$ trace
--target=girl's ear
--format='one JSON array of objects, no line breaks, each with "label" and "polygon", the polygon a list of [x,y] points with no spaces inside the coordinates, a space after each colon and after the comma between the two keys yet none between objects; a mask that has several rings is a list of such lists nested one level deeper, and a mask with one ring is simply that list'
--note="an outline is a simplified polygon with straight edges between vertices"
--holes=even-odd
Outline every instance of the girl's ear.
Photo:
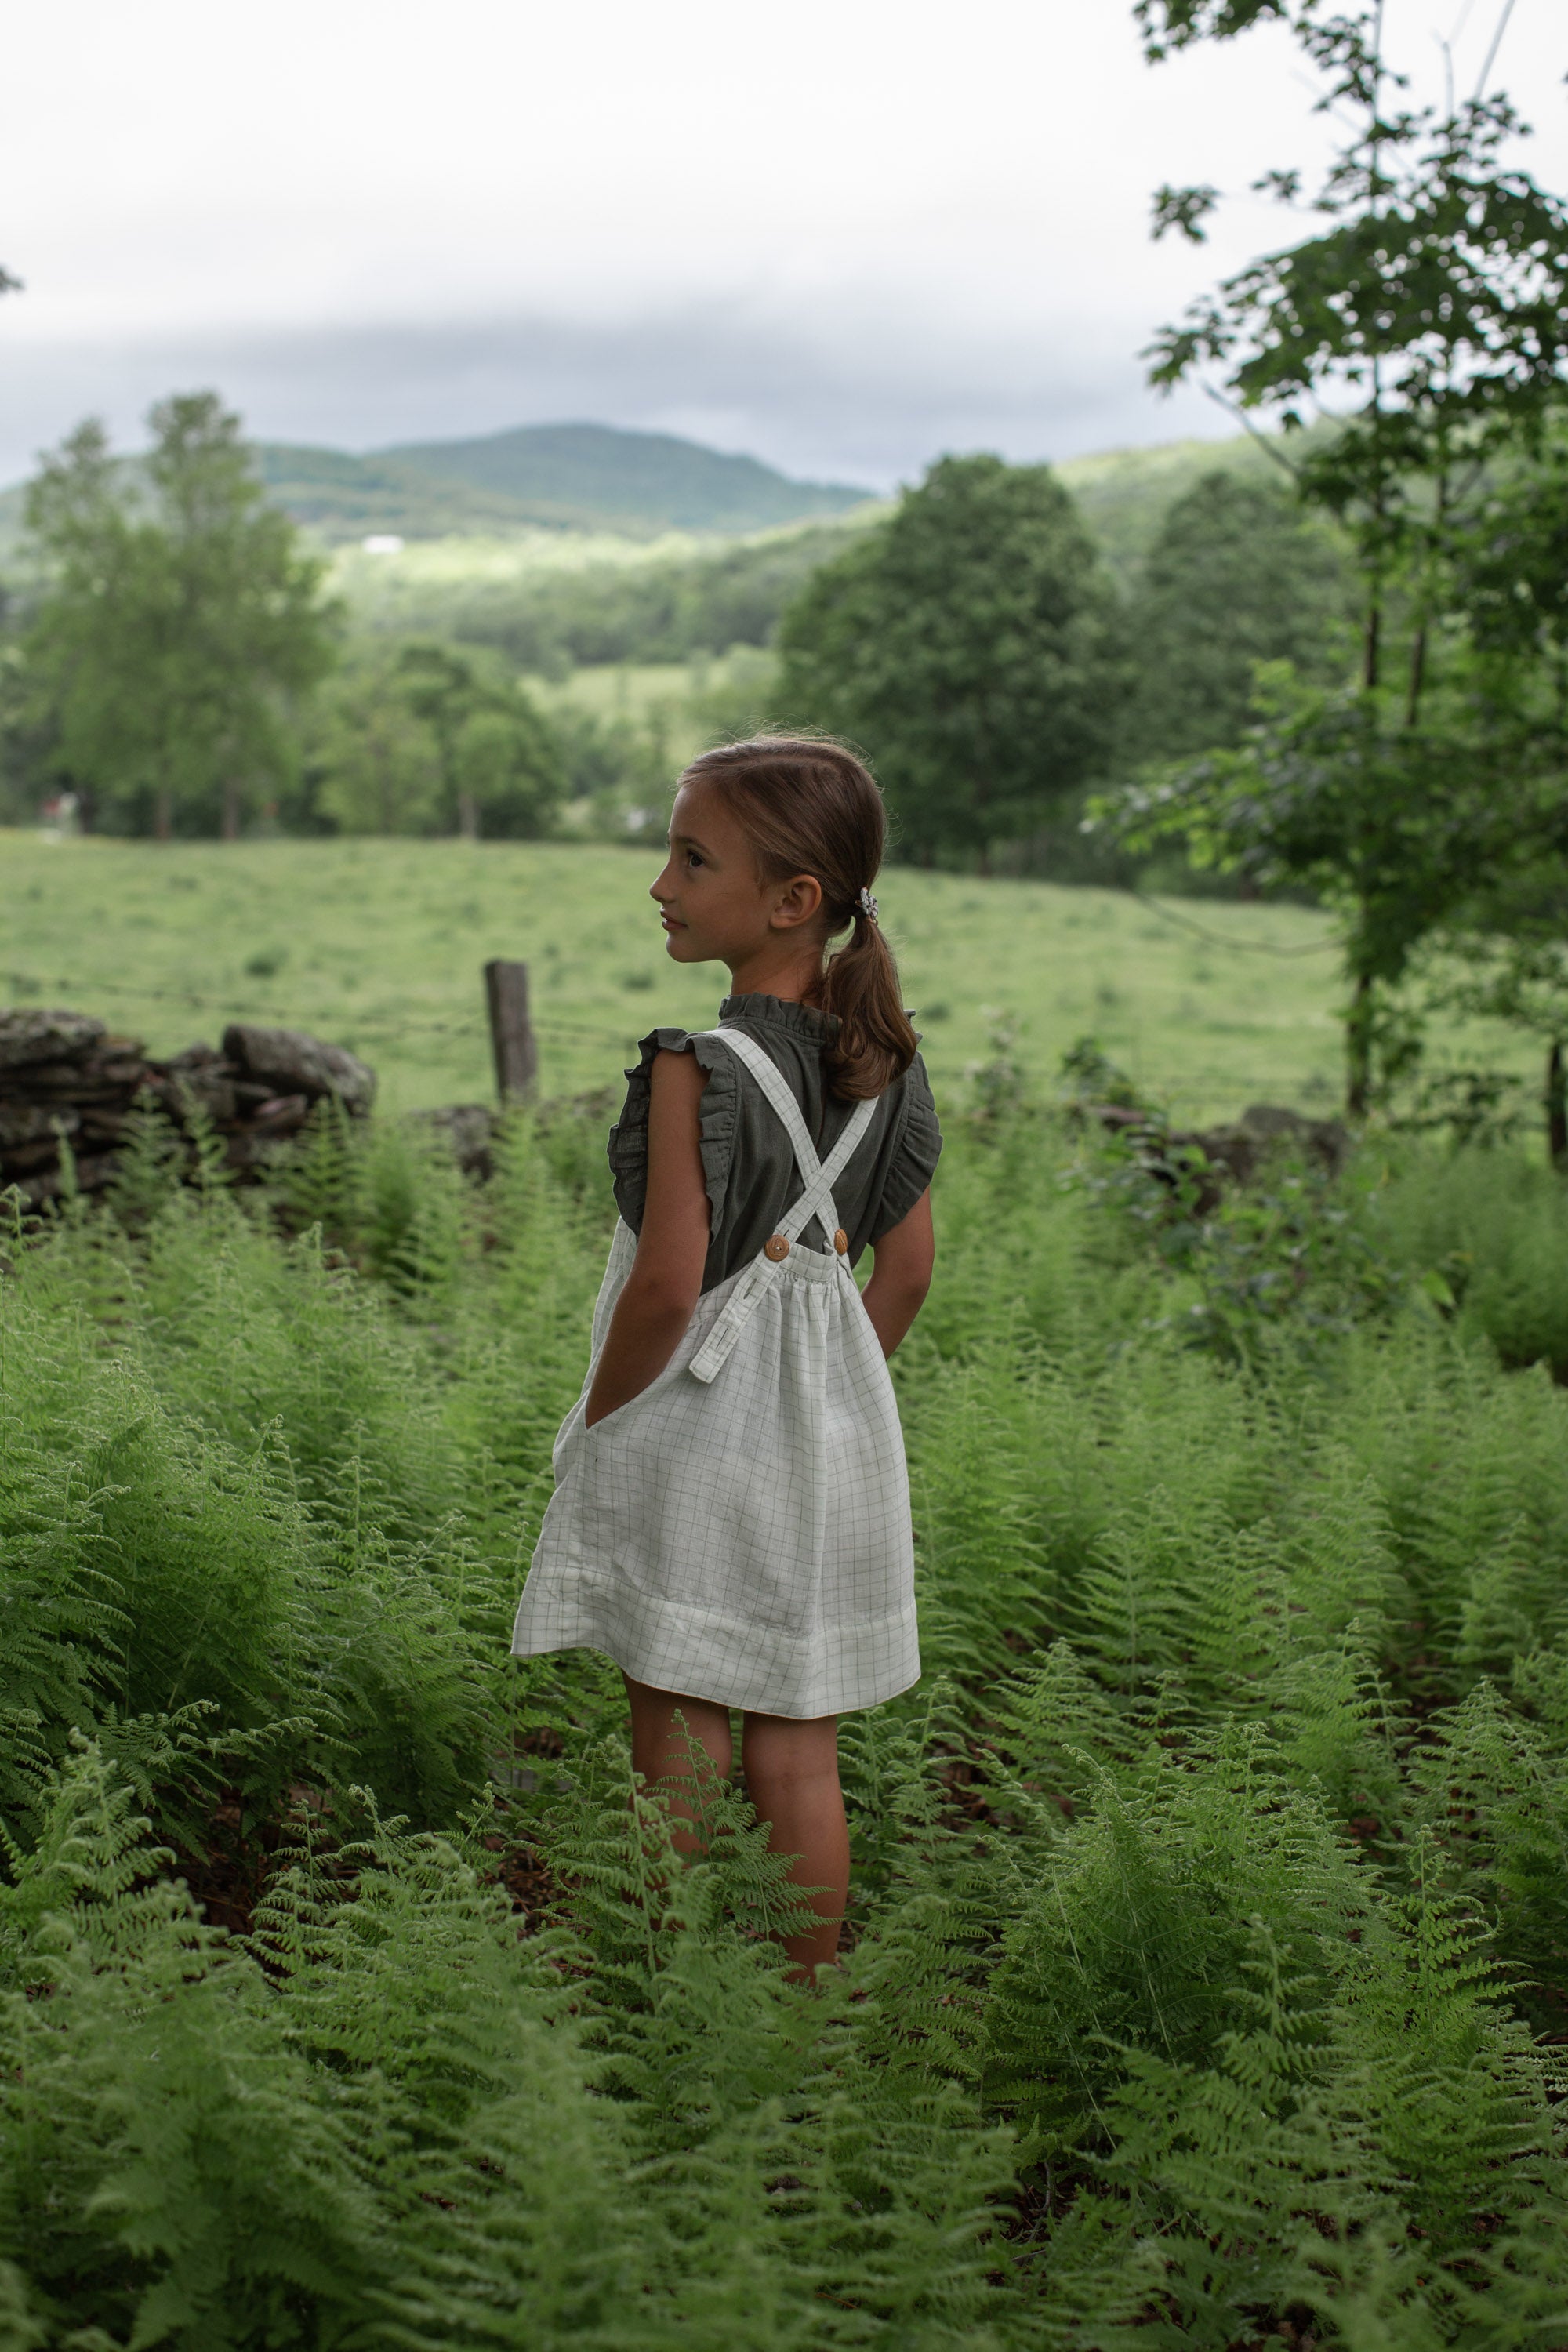
[{"label": "girl's ear", "polygon": [[780,887],[770,920],[770,928],[796,929],[809,923],[819,912],[823,900],[822,887],[816,877],[808,874],[800,874]]}]

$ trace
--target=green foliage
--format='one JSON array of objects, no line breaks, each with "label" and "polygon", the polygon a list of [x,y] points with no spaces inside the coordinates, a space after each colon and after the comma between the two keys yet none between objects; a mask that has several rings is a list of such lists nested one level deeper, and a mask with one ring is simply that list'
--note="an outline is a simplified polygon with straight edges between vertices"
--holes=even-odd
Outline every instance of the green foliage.
[{"label": "green foliage", "polygon": [[291,523],[266,502],[236,418],[205,394],[168,399],[150,414],[155,446],[145,467],[149,511],[110,461],[101,426],[84,424],[43,467],[28,493],[27,520],[47,570],[48,583],[22,641],[23,701],[52,735],[51,772],[93,793],[100,816],[128,829],[201,829],[237,833],[244,809],[287,777],[294,756],[287,699],[315,684],[331,664],[330,614],[321,604],[321,564],[300,552]]},{"label": "green foliage", "polygon": [[1560,1177],[1516,1151],[1479,1147],[1460,1150],[1444,1163],[1414,1153],[1368,1202],[1368,1216],[1384,1246],[1406,1264],[1431,1269],[1437,1275],[1462,1334],[1485,1338],[1510,1367],[1545,1362],[1557,1379],[1568,1378],[1568,1201]]},{"label": "green foliage", "polygon": [[557,750],[531,703],[519,694],[515,707],[500,706],[472,710],[457,731],[452,752],[452,767],[459,811],[472,807],[479,824],[492,835],[535,838],[545,833],[563,794],[564,780]]},{"label": "green foliage", "polygon": [[1207,475],[1170,507],[1130,602],[1127,630],[1138,661],[1119,747],[1123,761],[1173,760],[1236,745],[1254,719],[1255,668],[1261,663],[1289,661],[1308,682],[1328,684],[1344,669],[1353,604],[1353,584],[1344,549],[1277,483],[1215,472]]},{"label": "green foliage", "polygon": [[782,624],[780,700],[790,721],[826,727],[867,747],[876,762],[905,856],[973,855],[1036,832],[1097,771],[1108,747],[1106,710],[1112,678],[1110,590],[1069,497],[1047,467],[1008,467],[996,457],[942,458],[889,519],[815,574]]},{"label": "green foliage", "polygon": [[[1413,950],[1439,927],[1491,932],[1521,872],[1563,858],[1562,546],[1544,513],[1558,481],[1568,346],[1568,202],[1542,190],[1503,152],[1523,127],[1506,99],[1485,89],[1439,109],[1403,103],[1405,81],[1384,60],[1382,6],[1330,11],[1309,0],[1145,0],[1137,11],[1152,58],[1274,18],[1284,22],[1323,78],[1320,108],[1347,128],[1313,203],[1328,224],[1318,235],[1248,265],[1156,339],[1151,381],[1169,387],[1213,362],[1238,407],[1272,412],[1290,435],[1332,413],[1332,427],[1303,440],[1293,463],[1302,495],[1346,525],[1356,547],[1363,615],[1360,695],[1305,701],[1242,754],[1188,772],[1131,822],[1187,834],[1201,856],[1255,860],[1262,872],[1319,888],[1340,908],[1345,927],[1347,1108],[1360,1118],[1373,1100],[1387,988],[1403,977]],[[1213,189],[1161,190],[1154,222],[1200,240]],[[1273,170],[1256,185],[1283,202],[1300,201],[1300,173]],[[1403,681],[1390,689],[1391,623],[1403,634]]]},{"label": "green foliage", "polygon": [[[332,577],[356,627],[370,634],[440,635],[492,646],[531,674],[555,678],[570,667],[689,662],[737,645],[761,649],[772,645],[781,615],[817,566],[839,554],[878,515],[870,507],[858,516],[773,530],[724,545],[571,538],[538,531],[510,537],[458,537],[464,520],[456,514],[441,526],[454,536],[412,543],[395,555],[341,550]],[[1242,435],[1230,441],[1188,441],[1067,459],[1056,469],[1120,588],[1133,589],[1170,507],[1212,473],[1265,490],[1279,464],[1274,437]],[[0,554],[4,551],[5,495],[0,492]],[[474,496],[453,482],[443,495]],[[362,527],[377,528],[374,510]]]},{"label": "green foliage", "polygon": [[[1535,1106],[1543,1112],[1547,1157],[1560,1170],[1568,1169],[1568,1087],[1563,1076],[1568,1041],[1568,955],[1563,945],[1564,910],[1568,908],[1568,860],[1563,852],[1563,822],[1554,810],[1555,824],[1530,826],[1527,856],[1494,862],[1460,900],[1448,925],[1436,932],[1420,974],[1420,1015],[1478,1016],[1504,1023],[1545,1046],[1544,1081]],[[1501,1072],[1465,1072],[1476,1105],[1470,1126],[1479,1130],[1518,1124],[1524,1106]],[[1560,707],[1563,653],[1553,649]]]},{"label": "green foliage", "polygon": [[675,745],[682,701],[675,696],[632,709],[616,709],[609,713],[563,698],[553,721],[563,751],[575,821],[586,812],[598,837],[621,842],[652,825],[654,840],[671,795],[671,783],[682,763]]},{"label": "green foliage", "polygon": [[439,764],[442,827],[472,841],[486,834],[532,837],[545,830],[564,793],[566,779],[553,733],[520,682],[507,677],[495,661],[439,643],[415,640],[402,646],[390,667],[392,687],[415,721],[426,729]]},{"label": "green foliage", "polygon": [[[0,2315],[17,2345],[497,2345],[990,2347],[1403,2344],[1553,2350],[1568,2276],[1552,2032],[1568,1990],[1568,1401],[1542,1370],[1505,1370],[1510,1318],[1563,1242],[1556,1181],[1502,1150],[1447,1157],[1405,1138],[1314,1201],[1306,1230],[1232,1208],[1256,1271],[1338,1304],[1304,1346],[1189,1347],[1184,1319],[1212,1281],[1115,1187],[1085,1184],[1080,1143],[1013,1086],[949,1105],[936,1292],[895,1368],[910,1458],[926,1682],[843,1730],[857,1904],[841,1979],[810,1998],[787,1987],[773,1937],[795,1899],[738,1790],[692,1769],[705,1850],[682,1864],[657,1804],[629,1797],[618,1675],[586,1654],[510,1663],[505,1631],[547,1490],[550,1439],[577,1385],[607,1223],[594,1116],[519,1117],[480,1194],[406,1132],[320,1122],[277,1175],[272,1198],[175,1187],[153,1159],[110,1215],[73,1209],[9,1250],[0,1286]],[[1335,1269],[1354,1241],[1397,1277],[1362,1298]]]},{"label": "green foliage", "polygon": [[616,561],[598,556],[591,544],[575,564],[527,562],[525,548],[503,562],[491,548],[452,549],[447,569],[419,550],[394,559],[361,559],[340,568],[354,618],[368,633],[439,635],[498,650],[523,670],[552,677],[573,666],[682,662],[739,644],[760,647],[771,643],[783,611],[818,565],[841,552],[862,526],[823,523],[773,532],[712,549],[689,542],[676,549],[622,546]]},{"label": "green foliage", "polygon": [[640,665],[635,668],[584,668],[541,689],[566,762],[572,802],[570,823],[604,839],[624,842],[631,835],[660,839],[675,780],[689,759],[714,744],[765,731],[773,722],[778,693],[775,656],[760,647],[735,643],[715,660],[700,652],[685,666]]},{"label": "green foliage", "polygon": [[1483,897],[1493,906],[1559,845],[1568,825],[1557,744],[1481,694],[1458,688],[1429,702],[1420,716],[1367,690],[1314,691],[1281,666],[1260,675],[1261,719],[1243,744],[1152,775],[1096,808],[1125,846],[1145,850],[1174,836],[1195,866],[1243,873],[1261,887],[1306,887],[1338,913],[1350,993],[1345,1013],[1348,1109],[1358,1118],[1405,1073],[1409,1040],[1392,994],[1408,976],[1418,950]]},{"label": "green foliage", "polygon": [[[1406,1295],[1412,1276],[1390,1258],[1366,1210],[1369,1178],[1359,1163],[1337,1179],[1323,1156],[1284,1135],[1268,1143],[1256,1134],[1246,1139],[1251,1171],[1246,1188],[1232,1186],[1200,1139],[1177,1132],[1160,1108],[1143,1102],[1123,1074],[1086,1038],[1065,1059],[1068,1108],[1079,1140],[1070,1180],[1115,1218],[1130,1240],[1185,1278],[1181,1306],[1168,1311],[1160,1327],[1227,1361],[1260,1367],[1282,1348],[1309,1358],[1322,1345],[1387,1310]],[[1421,1260],[1416,1289],[1452,1304],[1447,1282]],[[1121,1114],[1113,1127],[1101,1124],[1107,1107]]]},{"label": "green foliage", "polygon": [[[1371,5],[1331,15],[1312,0],[1226,0],[1212,10],[1198,0],[1142,0],[1138,9],[1152,58],[1204,38],[1226,40],[1267,16],[1284,20],[1323,79],[1321,107],[1349,127],[1314,203],[1331,224],[1316,236],[1250,265],[1156,340],[1152,381],[1173,384],[1205,360],[1228,368],[1228,387],[1241,406],[1274,408],[1290,429],[1336,392],[1351,394],[1352,413],[1300,462],[1307,495],[1353,518],[1367,572],[1375,584],[1396,553],[1427,549],[1454,527],[1453,497],[1479,488],[1478,457],[1538,445],[1543,425],[1560,406],[1567,356],[1568,205],[1500,159],[1504,144],[1523,128],[1505,97],[1484,91],[1442,110],[1399,104],[1405,80],[1384,60],[1382,11]],[[1156,235],[1171,226],[1195,234],[1215,191],[1163,191],[1156,206]],[[1257,185],[1283,203],[1300,200],[1300,173],[1272,171]]]},{"label": "green foliage", "polygon": [[386,835],[431,833],[439,829],[443,787],[441,753],[432,730],[398,690],[395,657],[379,651],[373,656],[357,655],[328,683],[317,706],[309,766],[312,772],[314,810],[340,834]]}]

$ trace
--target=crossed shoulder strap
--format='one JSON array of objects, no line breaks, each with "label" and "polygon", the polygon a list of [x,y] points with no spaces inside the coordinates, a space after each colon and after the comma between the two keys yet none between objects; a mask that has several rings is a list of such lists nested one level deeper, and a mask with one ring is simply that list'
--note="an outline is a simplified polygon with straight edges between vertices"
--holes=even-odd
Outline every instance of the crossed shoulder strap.
[{"label": "crossed shoulder strap", "polygon": [[840,1223],[831,1189],[866,1133],[876,1107],[874,1099],[858,1103],[826,1162],[820,1160],[796,1098],[778,1067],[762,1046],[743,1033],[731,1029],[707,1033],[718,1036],[748,1067],[788,1135],[805,1189],[781,1223],[780,1233],[792,1243],[815,1215],[830,1247]]},{"label": "crossed shoulder strap", "polygon": [[733,1027],[703,1033],[722,1042],[751,1072],[788,1135],[804,1187],[762,1254],[751,1263],[689,1367],[698,1379],[710,1382],[722,1366],[763,1293],[777,1278],[790,1248],[814,1216],[818,1222],[835,1262],[851,1283],[847,1256],[838,1245],[839,1221],[831,1189],[866,1133],[876,1108],[874,1098],[858,1103],[825,1162],[819,1157],[795,1097],[776,1065],[756,1041]]}]

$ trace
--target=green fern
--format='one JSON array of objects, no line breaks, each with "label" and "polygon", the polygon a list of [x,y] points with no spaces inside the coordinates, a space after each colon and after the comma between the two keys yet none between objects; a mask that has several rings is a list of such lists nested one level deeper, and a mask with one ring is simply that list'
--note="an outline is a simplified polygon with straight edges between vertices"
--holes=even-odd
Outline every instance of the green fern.
[{"label": "green fern", "polygon": [[[942,1253],[931,1313],[896,1364],[915,1492],[926,1683],[841,1732],[856,1888],[844,1966],[811,1996],[788,1985],[779,1946],[801,1903],[738,1787],[692,1764],[704,1851],[678,1858],[661,1802],[631,1791],[619,1675],[589,1654],[511,1663],[505,1633],[549,1486],[550,1438],[579,1383],[608,1214],[593,1117],[509,1121],[495,1183],[478,1198],[401,1134],[317,1121],[270,1200],[181,1183],[144,1138],[116,1214],[79,1202],[7,1244],[0,1294],[0,2345],[467,2351],[500,2345],[1004,2352],[1315,2343],[1558,2352],[1568,2300],[1552,2032],[1567,1991],[1568,1400],[1542,1372],[1505,1372],[1468,1292],[1450,1328],[1415,1303],[1255,1372],[1226,1371],[1173,1339],[1187,1291],[1060,1175],[1050,1123],[1029,1109],[953,1132],[937,1195]],[[1396,1258],[1415,1234],[1474,1234],[1485,1199],[1458,1164],[1353,1192]],[[219,1935],[202,1915],[220,1815],[261,1892],[249,1940]],[[1556,1231],[1530,1179],[1506,1177],[1500,1224]]]}]

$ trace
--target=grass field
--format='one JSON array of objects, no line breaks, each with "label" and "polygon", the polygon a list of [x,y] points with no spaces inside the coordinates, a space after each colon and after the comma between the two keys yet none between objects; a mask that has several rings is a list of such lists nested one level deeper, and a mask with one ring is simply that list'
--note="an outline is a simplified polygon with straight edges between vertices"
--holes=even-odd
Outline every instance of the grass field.
[{"label": "grass field", "polygon": [[[709,1021],[724,984],[720,970],[669,965],[646,890],[658,862],[652,853],[599,847],[415,841],[156,845],[90,840],[56,844],[13,833],[0,845],[0,985],[16,1002],[46,998],[103,1013],[160,1049],[173,1050],[238,1016],[300,1024],[352,1046],[380,1070],[388,1106],[409,1108],[489,1092],[479,968],[489,955],[525,957],[531,965],[547,1093],[573,1092],[613,1079],[637,1037],[656,1024]],[[1074,1040],[1090,1031],[1146,1085],[1169,1094],[1181,1111],[1226,1113],[1260,1096],[1327,1108],[1338,1086],[1333,965],[1325,919],[1307,910],[1205,905],[1161,913],[1123,893],[1002,880],[986,882],[897,868],[883,877],[881,901],[935,1077],[950,1087],[986,1051],[997,1018],[1015,1018],[1021,1063],[1043,1080]]]},{"label": "grass field", "polygon": [[[15,832],[0,837],[0,997],[98,1011],[160,1050],[174,1050],[240,1016],[306,1026],[363,1055],[381,1073],[385,1105],[399,1109],[486,1097],[490,1089],[479,973],[488,956],[521,957],[531,962],[546,1094],[572,1093],[615,1080],[637,1037],[656,1024],[709,1022],[723,990],[721,970],[669,965],[646,890],[658,862],[650,851],[552,845],[384,841],[154,845],[91,839],[58,844]],[[879,886],[882,907],[938,1086],[950,1092],[989,1048],[997,1020],[1016,1021],[1016,1058],[1036,1080],[1047,1081],[1073,1042],[1087,1033],[1182,1116],[1226,1116],[1260,1098],[1326,1112],[1340,1087],[1335,963],[1327,919],[1303,908],[1140,900],[1126,893],[890,869]],[[1510,1067],[1524,1067],[1516,1041],[1477,1034],[1468,1045]]]}]

